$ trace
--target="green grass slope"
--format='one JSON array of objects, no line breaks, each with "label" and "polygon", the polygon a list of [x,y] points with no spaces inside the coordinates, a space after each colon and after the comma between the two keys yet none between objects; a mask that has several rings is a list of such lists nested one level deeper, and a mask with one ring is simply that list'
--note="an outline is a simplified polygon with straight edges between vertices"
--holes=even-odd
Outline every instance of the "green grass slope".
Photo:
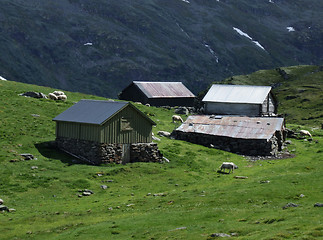
[{"label": "green grass slope", "polygon": [[258,85],[273,86],[273,91],[278,101],[278,113],[284,115],[288,123],[296,123],[300,124],[320,127],[323,123],[323,68],[318,66],[293,66],[289,67],[285,67],[269,70],[262,70],[246,75],[235,76],[224,80],[222,83],[227,84]]},{"label": "green grass slope", "polygon": [[[312,207],[317,202],[322,202],[323,196],[322,180],[323,142],[323,130],[313,129],[314,141],[293,140],[288,149],[296,155],[294,159],[250,161],[241,156],[218,150],[162,137],[158,143],[160,149],[171,162],[166,164],[150,163],[140,163],[121,165],[92,166],[75,162],[71,157],[55,150],[47,143],[55,139],[55,124],[51,119],[69,107],[76,101],[86,98],[95,99],[103,99],[98,97],[68,92],[68,102],[57,102],[49,100],[22,97],[17,94],[27,91],[40,91],[48,94],[52,89],[8,81],[0,81],[0,167],[0,197],[8,207],[17,211],[0,213],[0,239],[211,239],[211,233],[221,233],[234,234],[236,239],[317,239],[323,237],[322,216],[322,208]],[[171,131],[175,126],[170,122],[173,111],[137,105],[140,109],[150,116],[157,124],[153,131],[164,130]],[[228,175],[216,173],[222,161],[232,161],[240,167],[232,174]],[[88,197],[78,198],[78,189],[92,189],[94,194]],[[19,153],[32,153],[38,160],[20,161]],[[290,201],[300,206],[282,209]],[[246,179],[234,179],[236,175],[249,177]],[[108,185],[107,189],[103,190],[100,185]]]}]

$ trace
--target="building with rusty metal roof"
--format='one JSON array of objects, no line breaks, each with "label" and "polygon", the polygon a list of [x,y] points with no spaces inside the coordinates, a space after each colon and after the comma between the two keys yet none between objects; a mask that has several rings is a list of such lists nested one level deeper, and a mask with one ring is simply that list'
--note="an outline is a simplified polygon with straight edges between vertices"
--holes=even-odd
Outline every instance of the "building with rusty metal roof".
[{"label": "building with rusty metal roof", "polygon": [[119,99],[123,100],[136,102],[140,102],[144,104],[149,104],[153,106],[193,106],[194,102],[195,96],[188,88],[186,88],[182,82],[153,82],[137,81],[133,81],[130,85],[125,88],[119,95]]},{"label": "building with rusty metal roof", "polygon": [[206,114],[234,115],[251,116],[268,116],[272,115],[276,113],[276,100],[271,91],[271,86],[261,86],[239,85],[231,85],[213,84],[203,99]]},{"label": "building with rusty metal roof", "polygon": [[209,115],[196,115],[192,116],[189,116],[185,122],[171,134],[177,139],[183,140],[207,146],[213,146],[220,149],[246,155],[276,155],[281,149],[284,138],[284,118],[256,117],[222,116]]}]

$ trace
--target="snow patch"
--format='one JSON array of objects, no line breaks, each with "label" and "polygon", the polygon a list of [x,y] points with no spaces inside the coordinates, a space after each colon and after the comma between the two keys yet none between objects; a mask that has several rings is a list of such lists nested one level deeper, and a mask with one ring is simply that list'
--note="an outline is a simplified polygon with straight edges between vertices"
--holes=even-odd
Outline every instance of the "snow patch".
[{"label": "snow patch", "polygon": [[246,33],[237,28],[234,27],[232,28],[242,36],[246,37],[251,40],[253,39]]},{"label": "snow patch", "polygon": [[90,42],[87,43],[85,43],[84,46],[92,46],[94,44]]},{"label": "snow patch", "polygon": [[182,0],[183,2],[190,3],[188,0]]},{"label": "snow patch", "polygon": [[296,30],[292,27],[287,27],[285,28],[289,31],[287,32],[294,32]]},{"label": "snow patch", "polygon": [[7,79],[1,76],[0,75],[0,80],[5,81],[7,81]]},{"label": "snow patch", "polygon": [[217,55],[216,55],[214,50],[206,43],[204,43],[204,45],[216,59],[217,64],[219,61],[219,59]]},{"label": "snow patch", "polygon": [[264,50],[265,51],[266,51],[264,47],[257,41],[253,40],[248,34],[237,28],[233,27],[233,28],[236,32],[242,36],[246,37],[247,38],[253,42],[256,46]]},{"label": "snow patch", "polygon": [[275,3],[271,0],[269,0],[269,3]]}]

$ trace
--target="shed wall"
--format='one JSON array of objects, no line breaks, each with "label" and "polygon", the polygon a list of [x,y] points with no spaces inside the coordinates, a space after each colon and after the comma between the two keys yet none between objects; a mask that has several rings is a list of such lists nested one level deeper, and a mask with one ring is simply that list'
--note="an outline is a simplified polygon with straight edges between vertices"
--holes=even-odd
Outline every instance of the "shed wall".
[{"label": "shed wall", "polygon": [[269,94],[266,98],[263,104],[262,105],[262,114],[265,115],[269,115],[275,113],[275,107],[274,100],[271,94]]},{"label": "shed wall", "polygon": [[136,102],[140,102],[144,104],[146,104],[148,100],[147,96],[145,96],[142,92],[136,85],[133,84],[127,88],[119,95],[119,99],[123,100]]},{"label": "shed wall", "polygon": [[[138,112],[133,109],[133,108],[128,106],[122,111],[118,113],[114,116],[107,122],[101,126],[100,142],[103,143],[147,143],[152,141],[152,126],[150,122],[146,119]],[[127,120],[130,124],[131,130],[121,130],[121,119]]]},{"label": "shed wall", "polygon": [[56,125],[56,136],[59,137],[64,137],[77,139],[81,139],[90,141],[94,141],[98,142],[100,139],[100,135],[99,137],[100,131],[100,127],[97,125],[86,124],[67,122],[57,122]]},{"label": "shed wall", "polygon": [[223,103],[205,102],[205,113],[208,114],[216,114],[223,115],[221,114],[228,115],[239,115],[254,116],[258,116],[260,115],[260,111],[261,105],[257,104],[251,104],[231,103]]},{"label": "shed wall", "polygon": [[166,98],[149,98],[146,102],[153,106],[172,106],[170,107],[180,106],[193,107],[194,105],[194,98],[192,97],[174,98],[168,98],[164,97]]}]

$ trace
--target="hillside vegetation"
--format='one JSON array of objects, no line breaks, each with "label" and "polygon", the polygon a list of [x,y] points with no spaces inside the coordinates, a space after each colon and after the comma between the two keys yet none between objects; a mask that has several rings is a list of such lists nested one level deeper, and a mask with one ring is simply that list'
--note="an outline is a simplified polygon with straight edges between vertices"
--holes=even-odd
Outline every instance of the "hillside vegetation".
[{"label": "hillside vegetation", "polygon": [[[323,66],[292,66],[290,67],[283,67],[270,70],[260,70],[250,74],[234,76],[226,79],[220,83],[227,84],[258,85],[269,86],[273,86],[273,91],[278,101],[278,114],[283,115],[286,119],[287,123],[291,123],[314,126],[320,127],[323,123]],[[206,92],[205,90],[201,95],[201,98]],[[218,82],[214,82],[215,84],[219,84]]]},{"label": "hillside vegetation", "polygon": [[6,79],[109,97],[114,97],[133,80],[170,81],[181,81],[195,93],[205,89],[212,81],[220,81],[227,77],[240,74],[247,74],[260,69],[270,69],[276,67],[303,64],[323,64],[323,29],[322,22],[323,0],[277,0],[273,1],[263,0],[222,0],[218,1],[192,0],[188,1],[178,0],[108,0],[59,0],[55,1],[33,0],[2,0],[0,11],[0,75]]},{"label": "hillside vegetation", "polygon": [[[51,119],[81,99],[104,99],[99,97],[77,93],[67,92],[68,100],[64,102],[23,97],[18,94],[28,91],[39,91],[46,94],[53,91],[53,89],[10,81],[0,81],[0,165],[0,196],[6,206],[16,210],[11,212],[0,212],[0,239],[172,239],[212,239],[214,233],[232,234],[237,239],[317,239],[323,237],[322,216],[322,208],[314,207],[315,202],[323,202],[323,183],[323,130],[306,127],[312,132],[314,141],[292,139],[288,149],[296,157],[287,159],[251,161],[241,156],[218,150],[162,137],[158,144],[161,151],[170,161],[169,163],[137,163],[125,165],[111,165],[93,166],[80,163],[74,158],[56,150],[51,143],[55,138],[55,124]],[[172,110],[138,105],[140,109],[151,117],[158,124],[153,130],[155,134],[160,130],[172,131],[176,126],[171,122]],[[232,174],[220,174],[216,172],[223,161],[232,161],[240,167]],[[21,161],[20,153],[32,153],[38,160]],[[95,193],[90,196],[78,198],[79,189],[90,189]],[[291,202],[299,207],[281,208]],[[246,179],[234,179],[236,175],[249,177]],[[291,125],[295,129],[305,126]],[[108,189],[102,189],[101,185],[106,185]]]}]

